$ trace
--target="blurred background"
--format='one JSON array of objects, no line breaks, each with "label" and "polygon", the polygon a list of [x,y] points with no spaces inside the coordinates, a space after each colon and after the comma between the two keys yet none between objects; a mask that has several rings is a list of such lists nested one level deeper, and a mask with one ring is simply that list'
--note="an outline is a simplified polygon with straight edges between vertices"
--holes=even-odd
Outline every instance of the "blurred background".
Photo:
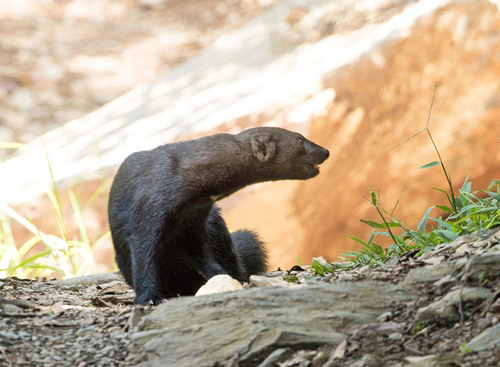
[{"label": "blurred background", "polygon": [[377,220],[375,209],[364,199],[375,188],[380,194],[382,206],[409,225],[414,226],[429,206],[446,203],[446,197],[432,187],[446,189],[447,184],[441,168],[418,169],[423,165],[438,159],[427,134],[414,135],[425,128],[435,88],[436,92],[429,127],[457,190],[468,176],[475,190],[483,188],[500,176],[500,5],[498,1],[390,0],[29,0],[0,0],[0,276],[69,276],[108,271],[114,267],[114,255],[107,225],[107,192],[118,165],[131,152],[217,132],[235,133],[253,126],[278,126],[301,132],[310,139],[328,148],[331,154],[317,178],[302,182],[280,182],[251,186],[220,203],[230,230],[248,228],[256,230],[268,245],[272,268],[287,268],[300,261],[307,265],[315,255],[334,261],[340,254],[360,248],[349,236],[367,238],[371,229],[359,219]]}]

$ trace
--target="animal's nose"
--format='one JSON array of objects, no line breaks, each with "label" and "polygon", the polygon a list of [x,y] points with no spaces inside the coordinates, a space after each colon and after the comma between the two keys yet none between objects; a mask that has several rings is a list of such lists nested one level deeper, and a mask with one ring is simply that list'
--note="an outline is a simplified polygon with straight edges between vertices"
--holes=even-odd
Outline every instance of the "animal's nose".
[{"label": "animal's nose", "polygon": [[324,160],[326,160],[329,156],[330,154],[328,150],[324,148],[323,149]]}]

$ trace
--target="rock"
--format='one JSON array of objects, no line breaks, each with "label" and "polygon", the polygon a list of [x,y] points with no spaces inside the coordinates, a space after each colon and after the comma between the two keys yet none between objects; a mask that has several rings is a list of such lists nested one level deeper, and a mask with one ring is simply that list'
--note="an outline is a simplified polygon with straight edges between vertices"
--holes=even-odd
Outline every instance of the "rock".
[{"label": "rock", "polygon": [[281,348],[274,350],[265,360],[258,365],[258,367],[272,367],[276,366],[276,363],[286,358],[292,354],[292,350],[289,348]]},{"label": "rock", "polygon": [[455,252],[456,255],[469,255],[473,250],[470,243],[464,243],[464,244],[457,248]]},{"label": "rock", "polygon": [[377,363],[377,360],[373,355],[367,354],[368,355],[364,355],[361,359],[349,364],[349,367],[366,367],[370,366],[379,365],[379,363]]},{"label": "rock", "polygon": [[487,252],[473,258],[467,263],[464,276],[466,280],[477,280],[482,281],[493,280],[497,278],[500,273],[500,252]]},{"label": "rock", "polygon": [[2,304],[0,302],[0,311],[1,309],[2,313],[9,314],[19,314],[23,312],[23,309],[13,304],[6,303]]},{"label": "rock", "polygon": [[186,297],[169,300],[166,304],[161,304],[149,315],[143,317],[132,337],[138,353],[146,352],[147,359],[139,366],[174,365],[179,367],[186,366],[210,366],[218,361],[226,360],[228,356],[238,353],[240,363],[247,361],[257,362],[263,358],[262,354],[269,350],[286,347],[330,345],[337,345],[346,338],[340,330],[353,325],[373,322],[380,314],[389,310],[391,302],[408,301],[415,299],[410,289],[385,283],[364,281],[355,283],[344,282],[289,289],[280,287],[252,289],[202,297]]},{"label": "rock", "polygon": [[123,280],[117,272],[112,273],[108,273],[98,274],[87,276],[77,277],[58,280],[46,282],[49,284],[59,286],[67,289],[69,288],[81,286],[86,287],[94,285],[98,285],[108,283],[114,281],[123,281]]},{"label": "rock", "polygon": [[500,298],[496,300],[491,306],[491,308],[490,308],[492,312],[500,312]]},{"label": "rock", "polygon": [[461,303],[464,311],[466,307],[488,298],[492,295],[491,291],[485,288],[479,287],[467,287],[462,289],[458,289],[451,291],[442,298],[425,307],[421,308],[417,311],[417,320],[425,322],[430,321],[434,321],[443,324],[450,322],[460,320],[459,309],[460,302]]},{"label": "rock", "polygon": [[486,317],[481,319],[480,319],[477,324],[478,328],[481,330],[483,330],[492,325],[492,319],[488,317]]},{"label": "rock", "polygon": [[130,286],[129,286],[123,281],[119,280],[115,280],[108,283],[100,284],[98,286],[99,290],[98,294],[100,295],[111,294],[122,294],[127,292],[130,290]]},{"label": "rock", "polygon": [[230,276],[225,274],[221,274],[215,276],[210,279],[197,291],[196,296],[200,296],[219,293],[234,291],[244,289],[241,283]]},{"label": "rock", "polygon": [[284,361],[280,363],[275,364],[274,366],[287,367],[311,367],[312,363],[312,359],[316,356],[316,352],[307,350],[300,350],[295,352],[291,358],[288,358]]},{"label": "rock", "polygon": [[388,335],[388,339],[393,340],[402,340],[403,338],[403,334],[398,332],[393,332],[395,333],[391,333]]},{"label": "rock", "polygon": [[[6,306],[10,311],[26,310],[31,309],[37,309],[38,307],[36,304],[22,299],[0,298],[0,309],[2,309],[7,312]],[[14,306],[15,307],[10,307],[10,306]]]},{"label": "rock", "polygon": [[347,339],[345,339],[339,344],[337,346],[331,354],[331,355],[327,363],[333,363],[334,360],[344,358],[346,352],[347,344]]},{"label": "rock", "polygon": [[469,342],[465,346],[473,351],[480,351],[491,348],[496,347],[500,345],[500,323],[490,327],[475,337]]},{"label": "rock", "polygon": [[406,367],[453,367],[463,365],[460,363],[460,359],[457,355],[449,354],[445,354],[441,355],[413,356],[405,358],[409,363],[404,366]]},{"label": "rock", "polygon": [[394,268],[397,264],[398,266],[399,261],[400,261],[399,257],[392,257],[385,263],[384,263],[382,267],[385,269],[389,269]]},{"label": "rock", "polygon": [[150,314],[152,310],[153,309],[140,306],[135,306],[130,315],[127,321],[127,324],[128,330],[133,330],[138,324],[142,318],[143,316]]},{"label": "rock", "polygon": [[301,287],[302,285],[295,282],[288,282],[280,278],[263,276],[252,275],[251,277],[250,275],[250,285],[260,287],[278,287],[276,286],[288,288]]},{"label": "rock", "polygon": [[385,312],[378,317],[377,320],[379,322],[385,322],[391,320],[393,316],[393,313],[390,311],[386,312]]},{"label": "rock", "polygon": [[318,367],[323,366],[323,365],[328,359],[328,355],[323,352],[324,351],[319,351],[316,355],[312,360],[312,367]]},{"label": "rock", "polygon": [[14,341],[15,342],[20,339],[22,339],[22,336],[18,334],[20,333],[15,333],[13,332],[0,330],[0,341],[1,339],[4,343],[7,339],[9,343],[10,342]]},{"label": "rock", "polygon": [[403,331],[405,326],[403,323],[389,322],[381,322],[379,323],[372,323],[361,325],[357,325],[352,327],[348,329],[349,334],[353,334],[360,333],[364,335],[378,335],[385,334],[387,335],[395,332],[399,333]]},{"label": "rock", "polygon": [[456,278],[452,276],[448,275],[445,276],[433,283],[434,286],[439,287],[445,287],[454,282]]},{"label": "rock", "polygon": [[434,256],[429,258],[428,258],[424,260],[426,264],[432,265],[436,265],[442,263],[444,259],[444,256]]},{"label": "rock", "polygon": [[450,276],[458,270],[461,266],[456,262],[450,262],[444,264],[430,265],[410,270],[410,271],[405,278],[404,283],[410,284],[422,282],[434,282],[439,280],[446,276]]}]

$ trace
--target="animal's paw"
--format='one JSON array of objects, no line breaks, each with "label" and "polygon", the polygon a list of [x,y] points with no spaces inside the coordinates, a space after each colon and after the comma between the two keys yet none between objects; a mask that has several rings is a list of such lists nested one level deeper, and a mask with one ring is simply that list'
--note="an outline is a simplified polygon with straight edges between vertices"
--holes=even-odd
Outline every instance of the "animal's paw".
[{"label": "animal's paw", "polygon": [[153,305],[157,305],[161,303],[164,298],[159,293],[152,291],[154,292],[147,292],[137,296],[134,301],[135,304],[144,305],[144,306]]}]

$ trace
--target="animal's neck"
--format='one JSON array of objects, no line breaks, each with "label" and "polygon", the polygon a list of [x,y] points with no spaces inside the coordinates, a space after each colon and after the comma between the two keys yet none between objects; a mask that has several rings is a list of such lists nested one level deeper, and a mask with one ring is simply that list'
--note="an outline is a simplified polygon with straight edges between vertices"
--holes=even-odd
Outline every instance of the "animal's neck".
[{"label": "animal's neck", "polygon": [[210,139],[214,137],[197,140],[195,145],[190,146],[191,153],[187,159],[183,160],[182,165],[183,184],[187,190],[191,192],[192,197],[214,201],[228,196],[246,186],[263,180],[262,173],[259,172],[258,163],[251,153],[250,147],[245,142],[237,141],[230,135],[224,134],[217,139]]}]

